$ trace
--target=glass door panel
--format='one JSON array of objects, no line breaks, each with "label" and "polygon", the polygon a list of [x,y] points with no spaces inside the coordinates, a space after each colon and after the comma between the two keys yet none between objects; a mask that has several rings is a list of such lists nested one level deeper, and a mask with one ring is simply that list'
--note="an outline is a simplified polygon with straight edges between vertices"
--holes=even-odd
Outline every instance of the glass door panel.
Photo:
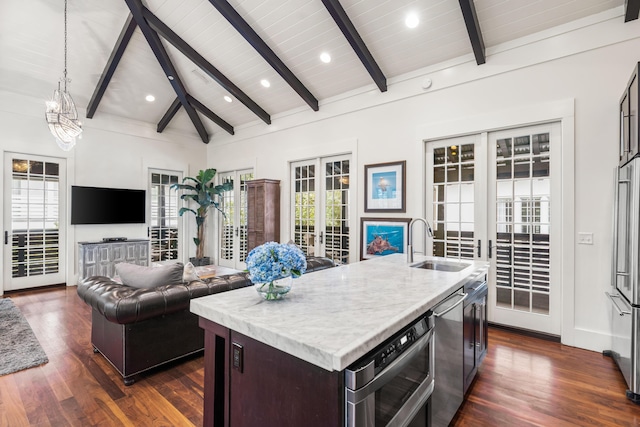
[{"label": "glass door panel", "polygon": [[483,171],[485,166],[478,162],[478,153],[483,158],[483,142],[479,135],[475,135],[430,142],[427,146],[427,182],[431,182],[431,192],[427,192],[427,204],[430,208],[431,215],[429,219],[434,233],[432,244],[427,253],[436,256],[460,259],[474,259],[482,257],[482,250],[478,251],[478,245],[482,242],[478,237],[478,232],[484,233],[484,224],[478,230],[478,210],[484,206],[483,195],[483,184],[476,182],[478,167]]},{"label": "glass door panel", "polygon": [[324,199],[323,197],[325,217],[324,219],[325,225],[324,246],[325,256],[331,258],[338,264],[346,264],[349,260],[349,184],[350,162],[347,158],[339,160],[324,160],[325,180]]},{"label": "glass door panel", "polygon": [[294,219],[293,240],[302,250],[307,256],[316,256],[316,168],[316,164],[300,164],[293,166],[294,200]]},{"label": "glass door panel", "polygon": [[171,185],[182,182],[182,174],[178,172],[150,169],[150,205],[151,209],[149,233],[152,263],[162,263],[180,259],[180,251],[179,247],[181,233],[179,231],[180,222],[178,213],[179,209],[179,195],[177,191],[170,189]]},{"label": "glass door panel", "polygon": [[219,238],[219,253],[218,262],[220,265],[241,270],[245,269],[245,262],[247,254],[247,181],[254,180],[254,175],[252,170],[224,172],[218,175],[221,183],[229,182],[233,183],[233,191],[223,192],[222,199],[222,208],[224,215],[220,217]]}]

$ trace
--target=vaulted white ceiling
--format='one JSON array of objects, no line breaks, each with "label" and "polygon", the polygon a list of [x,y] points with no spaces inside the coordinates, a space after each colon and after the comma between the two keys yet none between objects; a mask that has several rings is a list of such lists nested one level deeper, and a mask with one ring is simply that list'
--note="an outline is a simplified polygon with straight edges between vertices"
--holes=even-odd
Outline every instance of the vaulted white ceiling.
[{"label": "vaulted white ceiling", "polygon": [[[358,89],[367,89],[380,96],[381,92],[321,0],[227,0],[230,4],[320,104],[325,100]],[[465,55],[474,57],[459,0],[340,0],[341,5],[387,80]],[[143,0],[143,5],[274,119],[279,114],[293,110],[312,107],[285,81],[208,0]],[[0,5],[0,89],[48,99],[62,74],[64,57],[63,0],[1,0]],[[72,81],[68,89],[83,114],[87,107],[130,12],[125,0],[92,1],[68,0],[68,74]],[[158,124],[177,96],[140,29],[136,28],[93,116],[110,114]],[[624,0],[474,0],[475,8],[484,44],[487,48],[625,4]],[[231,94],[163,38],[160,38],[187,92],[233,127],[258,121],[264,126],[270,126],[235,97],[228,103],[223,97]],[[181,107],[167,127],[197,136],[194,124]],[[199,113],[205,129],[211,137],[226,131]],[[411,11],[419,16],[419,26],[410,30],[403,21]],[[333,59],[327,65],[318,58],[324,51]],[[147,94],[155,95],[155,102],[144,101]],[[264,78],[272,84],[268,89],[260,84]]]}]

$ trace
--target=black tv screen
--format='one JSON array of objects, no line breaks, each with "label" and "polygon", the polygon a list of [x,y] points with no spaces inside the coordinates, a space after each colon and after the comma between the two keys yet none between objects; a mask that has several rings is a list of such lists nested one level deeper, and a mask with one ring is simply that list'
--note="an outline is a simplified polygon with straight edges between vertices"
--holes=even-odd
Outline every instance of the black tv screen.
[{"label": "black tv screen", "polygon": [[91,187],[79,186],[71,186],[71,224],[116,224],[145,223],[145,217],[146,213],[145,206],[146,199],[145,190]]}]

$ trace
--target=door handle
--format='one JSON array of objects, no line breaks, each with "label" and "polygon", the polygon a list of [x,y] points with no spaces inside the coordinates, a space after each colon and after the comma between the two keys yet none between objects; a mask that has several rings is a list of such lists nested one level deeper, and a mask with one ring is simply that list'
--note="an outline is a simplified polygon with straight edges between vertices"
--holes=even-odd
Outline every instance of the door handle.
[{"label": "door handle", "polygon": [[443,311],[439,313],[433,312],[433,316],[437,318],[442,316],[451,311],[456,307],[462,303],[464,301],[465,301],[469,294],[465,293],[458,293],[454,296],[458,296],[461,297],[457,302]]},{"label": "door handle", "polygon": [[236,237],[240,236],[239,235],[239,227],[236,227],[235,232]]},{"label": "door handle", "polygon": [[616,303],[614,298],[622,299],[620,295],[612,295],[607,292],[605,292],[606,296],[610,299],[613,305],[617,312],[618,312],[619,316],[630,315],[631,313],[630,311],[623,309],[621,309],[619,305]]},{"label": "door handle", "polygon": [[612,247],[612,256],[611,265],[615,267],[612,268],[612,278],[611,282],[614,287],[617,281],[618,252],[618,231],[619,211],[620,183],[620,170],[617,166],[614,170],[615,185],[613,209],[613,227],[612,234],[613,238]]},{"label": "door handle", "polygon": [[319,236],[320,242],[320,244],[323,244],[323,232],[321,231]]},{"label": "door handle", "polygon": [[482,240],[478,239],[477,250],[477,257],[480,258],[481,256],[481,241]]},{"label": "door handle", "polygon": [[5,231],[4,236],[4,243],[5,245],[8,244],[8,231]]},{"label": "door handle", "polygon": [[491,259],[492,257],[492,242],[490,239],[488,242],[488,258]]}]

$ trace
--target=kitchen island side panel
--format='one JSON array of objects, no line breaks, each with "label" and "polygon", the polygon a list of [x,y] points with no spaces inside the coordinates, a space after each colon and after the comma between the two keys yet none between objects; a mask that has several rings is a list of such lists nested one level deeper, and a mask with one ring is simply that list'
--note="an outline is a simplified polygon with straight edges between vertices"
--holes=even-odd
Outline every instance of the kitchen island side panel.
[{"label": "kitchen island side panel", "polygon": [[205,348],[204,359],[204,390],[203,427],[229,427],[229,394],[228,390],[229,378],[229,356],[230,329],[200,317],[199,326],[204,329],[204,344]]},{"label": "kitchen island side panel", "polygon": [[[343,373],[336,371],[329,371],[227,328],[201,318],[200,323],[205,330],[205,391],[204,399],[205,415],[205,426],[216,426],[251,427],[263,425],[298,425],[308,427],[340,426],[344,424],[344,392]],[[241,347],[241,369],[234,367],[233,349]],[[221,394],[221,382],[224,377],[225,388]],[[227,330],[229,339],[223,340]]]},{"label": "kitchen island side panel", "polygon": [[312,427],[340,426],[344,424],[343,412],[343,375],[336,371],[329,371],[231,330],[231,346],[240,345],[243,353],[242,372],[232,366],[230,370],[230,425],[240,427],[248,427],[272,425],[286,425]]}]

